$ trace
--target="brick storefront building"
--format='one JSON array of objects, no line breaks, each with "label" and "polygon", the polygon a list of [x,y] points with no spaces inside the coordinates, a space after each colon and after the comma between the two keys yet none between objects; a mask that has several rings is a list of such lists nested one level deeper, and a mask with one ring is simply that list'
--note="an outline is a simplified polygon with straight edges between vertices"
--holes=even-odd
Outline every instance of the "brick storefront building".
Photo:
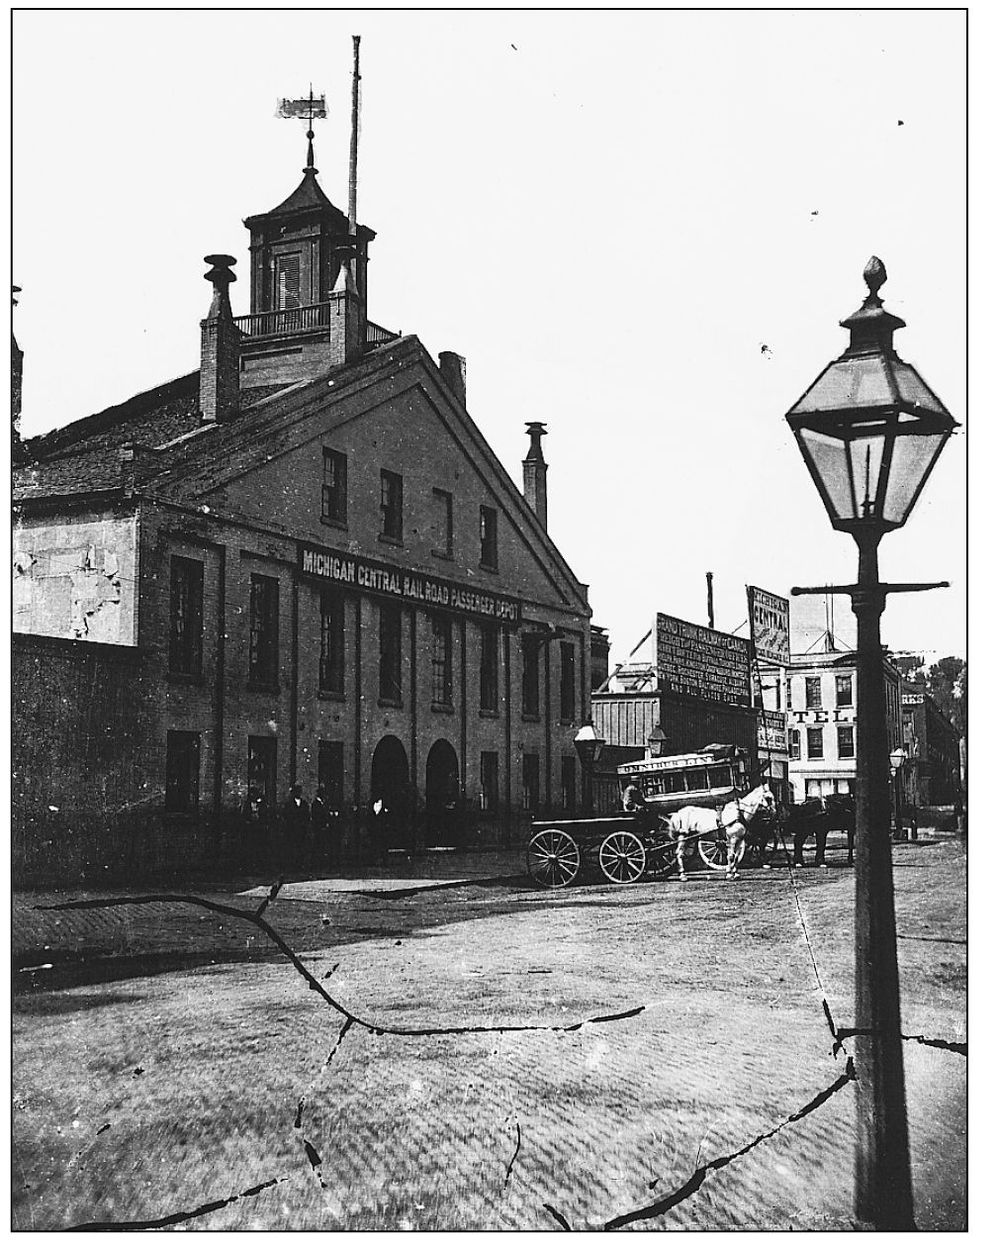
[{"label": "brick storefront building", "polygon": [[14,851],[18,872],[78,877],[151,866],[242,860],[252,835],[245,803],[252,788],[266,795],[268,849],[284,854],[277,812],[295,782],[309,799],[324,786],[341,843],[369,846],[374,801],[393,818],[379,823],[377,837],[392,843],[481,841],[510,837],[529,810],[573,805],[581,788],[573,737],[588,715],[591,680],[587,587],[577,580],[547,532],[543,425],[531,424],[522,493],[495,456],[465,408],[464,362],[451,352],[434,361],[416,337],[390,334],[367,318],[366,257],[374,231],[350,225],[320,189],[309,148],[309,164],[295,193],[271,212],[251,217],[250,314],[234,318],[229,301],[233,258],[209,256],[213,301],[201,328],[201,369],[23,445],[15,475],[14,592]]}]

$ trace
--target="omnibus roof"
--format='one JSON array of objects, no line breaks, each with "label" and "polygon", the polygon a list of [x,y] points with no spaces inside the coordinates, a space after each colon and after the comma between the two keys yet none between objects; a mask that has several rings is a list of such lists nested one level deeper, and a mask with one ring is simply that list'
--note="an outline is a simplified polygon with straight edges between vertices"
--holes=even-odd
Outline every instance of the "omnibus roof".
[{"label": "omnibus roof", "polygon": [[740,761],[747,759],[747,752],[740,748],[731,746],[719,746],[701,751],[641,760],[617,766],[617,775],[622,777],[708,766],[723,763]]}]

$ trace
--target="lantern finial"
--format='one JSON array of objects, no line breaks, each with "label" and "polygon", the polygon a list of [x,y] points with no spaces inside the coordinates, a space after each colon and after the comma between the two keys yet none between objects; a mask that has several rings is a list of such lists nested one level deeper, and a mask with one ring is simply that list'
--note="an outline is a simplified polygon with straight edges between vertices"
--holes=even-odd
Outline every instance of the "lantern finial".
[{"label": "lantern finial", "polygon": [[863,270],[863,277],[869,290],[871,298],[877,304],[881,303],[878,297],[879,290],[888,277],[885,265],[878,256],[872,256]]}]

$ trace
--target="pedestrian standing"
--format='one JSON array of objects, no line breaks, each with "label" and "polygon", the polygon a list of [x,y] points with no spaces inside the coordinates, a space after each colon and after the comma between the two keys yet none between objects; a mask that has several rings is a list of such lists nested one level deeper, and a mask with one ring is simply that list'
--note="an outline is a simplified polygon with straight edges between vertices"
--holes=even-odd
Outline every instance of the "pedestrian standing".
[{"label": "pedestrian standing", "polygon": [[306,855],[310,818],[309,805],[302,795],[302,785],[294,784],[290,789],[282,811],[283,821],[283,837],[282,856],[285,867],[293,865],[301,865]]},{"label": "pedestrian standing", "polygon": [[329,808],[325,786],[319,785],[311,805],[311,826],[313,842],[315,846],[317,863],[324,867],[332,868],[335,864],[337,848],[334,843],[332,813]]}]

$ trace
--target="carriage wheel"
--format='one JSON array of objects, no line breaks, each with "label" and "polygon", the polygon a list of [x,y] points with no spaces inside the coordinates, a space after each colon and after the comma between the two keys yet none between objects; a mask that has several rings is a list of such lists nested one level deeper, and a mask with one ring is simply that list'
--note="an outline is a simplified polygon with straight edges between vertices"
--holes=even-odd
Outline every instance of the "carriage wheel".
[{"label": "carriage wheel", "polygon": [[698,850],[701,858],[708,868],[719,871],[727,869],[727,845],[726,838],[722,833],[715,836],[710,835],[702,837],[698,840]]},{"label": "carriage wheel", "polygon": [[633,833],[628,831],[619,831],[609,834],[603,841],[599,850],[599,864],[604,876],[612,883],[634,883],[642,877],[646,869],[647,856],[643,841]]},{"label": "carriage wheel", "polygon": [[579,846],[573,837],[559,829],[548,829],[535,834],[530,840],[528,852],[528,869],[532,878],[546,888],[562,888],[571,884],[579,873],[581,862]]}]

